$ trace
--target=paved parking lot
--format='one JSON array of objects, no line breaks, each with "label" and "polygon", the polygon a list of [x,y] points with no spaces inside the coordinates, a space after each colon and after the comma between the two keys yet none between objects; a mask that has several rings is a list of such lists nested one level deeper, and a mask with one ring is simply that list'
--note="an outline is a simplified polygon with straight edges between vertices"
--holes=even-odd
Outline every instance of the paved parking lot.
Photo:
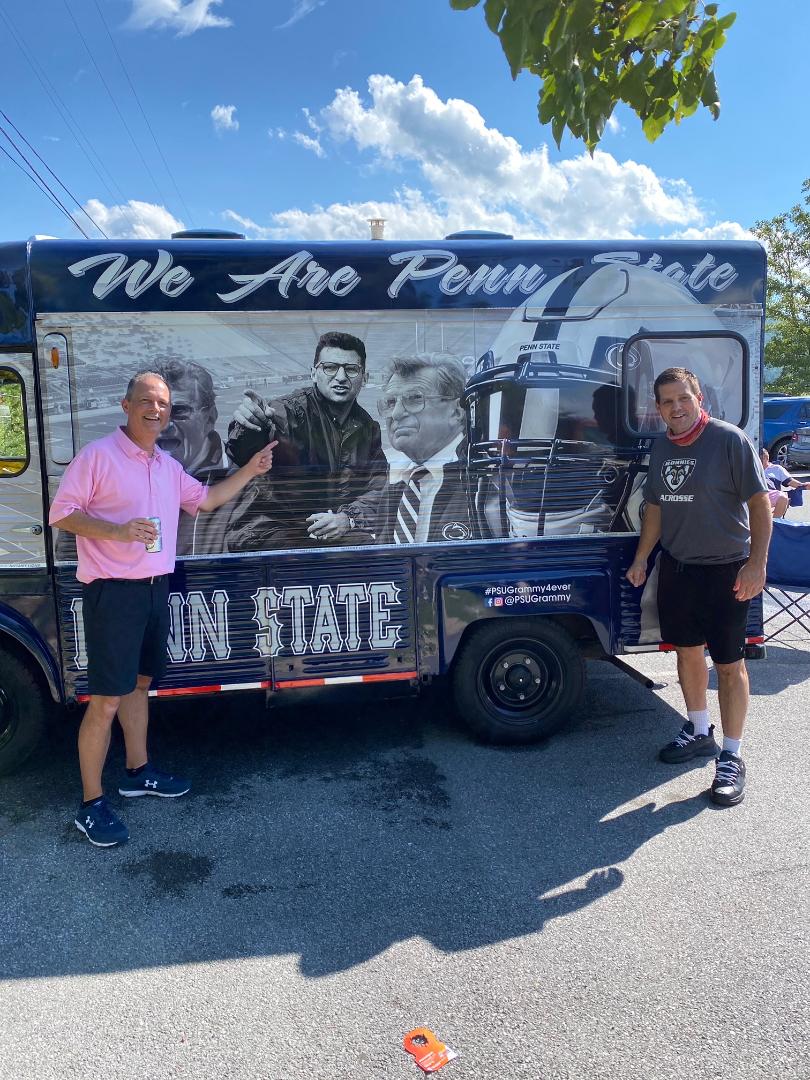
[{"label": "paved parking lot", "polygon": [[[658,764],[655,751],[679,726],[680,699],[671,656],[646,656],[633,662],[664,685],[652,693],[605,664],[591,663],[587,702],[567,732],[544,745],[520,750],[476,746],[449,716],[443,700],[299,709],[267,716],[254,698],[168,706],[155,713],[154,758],[192,775],[195,794],[176,802],[141,798],[122,807],[133,837],[121,850],[94,850],[71,824],[76,794],[75,719],[64,723],[20,775],[0,782],[0,1008],[3,1020],[2,1080],[96,1080],[147,1076],[257,1080],[405,1078],[421,1075],[401,1046],[405,1031],[427,1024],[461,1055],[440,1075],[517,1080],[772,1078],[798,1080],[809,1075],[807,875],[810,645],[790,635],[750,668],[754,695],[745,753],[750,779],[746,802],[731,810],[716,809],[705,798],[711,767]],[[111,788],[123,758],[116,742],[110,765]]]}]

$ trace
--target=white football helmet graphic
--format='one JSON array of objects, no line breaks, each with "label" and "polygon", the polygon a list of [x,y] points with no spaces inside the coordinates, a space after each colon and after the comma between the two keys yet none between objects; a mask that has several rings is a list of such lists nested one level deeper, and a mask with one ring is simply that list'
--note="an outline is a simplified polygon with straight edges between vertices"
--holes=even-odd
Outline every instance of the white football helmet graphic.
[{"label": "white football helmet graphic", "polygon": [[[706,406],[713,415],[724,415],[719,403],[739,393],[739,374],[730,358],[727,332],[719,319],[677,282],[646,268],[607,263],[577,267],[551,279],[510,315],[487,353],[481,357],[465,393],[470,439],[471,494],[482,535],[523,537],[637,529],[647,436],[662,431],[652,391],[656,373],[668,366],[683,366],[700,373]],[[622,387],[622,365],[627,364],[626,387]]]}]

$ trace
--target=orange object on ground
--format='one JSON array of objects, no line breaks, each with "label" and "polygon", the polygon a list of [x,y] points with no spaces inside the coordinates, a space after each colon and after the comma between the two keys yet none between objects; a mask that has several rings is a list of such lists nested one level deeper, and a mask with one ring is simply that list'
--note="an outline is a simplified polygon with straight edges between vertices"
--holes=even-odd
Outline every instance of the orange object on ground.
[{"label": "orange object on ground", "polygon": [[445,1045],[428,1028],[418,1028],[409,1032],[404,1036],[403,1043],[404,1049],[414,1057],[417,1065],[426,1073],[432,1073],[437,1071],[457,1056],[456,1052]]}]

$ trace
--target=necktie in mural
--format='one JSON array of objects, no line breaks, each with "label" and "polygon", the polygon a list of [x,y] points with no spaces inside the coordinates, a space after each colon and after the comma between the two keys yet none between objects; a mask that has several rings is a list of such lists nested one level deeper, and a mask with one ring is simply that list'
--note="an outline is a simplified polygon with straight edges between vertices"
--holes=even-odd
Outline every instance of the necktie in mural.
[{"label": "necktie in mural", "polygon": [[405,483],[398,507],[394,532],[394,540],[396,544],[406,544],[415,542],[416,529],[421,501],[421,483],[429,474],[429,470],[423,466],[418,466],[411,471]]}]

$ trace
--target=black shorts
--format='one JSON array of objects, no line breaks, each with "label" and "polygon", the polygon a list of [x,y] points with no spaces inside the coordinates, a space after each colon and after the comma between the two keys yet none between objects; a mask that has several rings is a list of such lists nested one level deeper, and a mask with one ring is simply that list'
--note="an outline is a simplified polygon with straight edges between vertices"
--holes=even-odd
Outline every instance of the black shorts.
[{"label": "black shorts", "polygon": [[737,601],[733,589],[738,573],[746,560],[717,564],[680,564],[663,550],[660,558],[657,596],[662,642],[676,646],[687,647],[706,645],[714,664],[731,664],[744,658],[745,636],[750,601]]},{"label": "black shorts", "polygon": [[105,696],[124,696],[135,689],[138,675],[150,676],[154,683],[164,674],[167,661],[167,642],[169,627],[168,574],[152,579],[133,580],[113,579],[98,579],[82,586],[82,609],[88,665],[88,694]]}]

